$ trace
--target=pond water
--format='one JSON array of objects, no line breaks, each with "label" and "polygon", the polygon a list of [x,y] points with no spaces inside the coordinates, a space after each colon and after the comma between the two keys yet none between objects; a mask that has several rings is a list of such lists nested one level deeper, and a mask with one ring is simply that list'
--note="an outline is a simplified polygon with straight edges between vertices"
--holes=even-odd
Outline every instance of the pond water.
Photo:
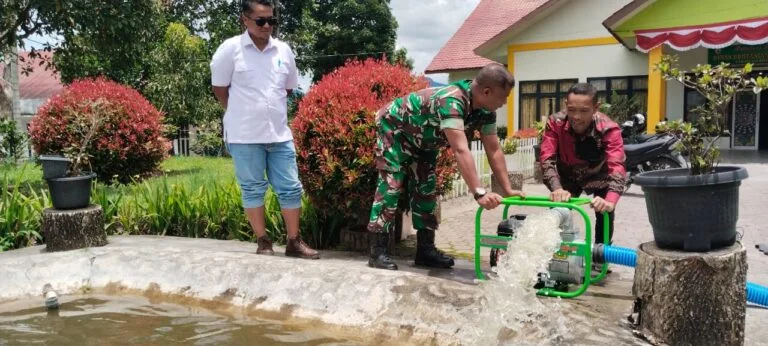
[{"label": "pond water", "polygon": [[[414,340],[392,335],[371,335],[359,328],[345,328],[291,318],[289,314],[242,313],[245,309],[233,308],[226,303],[200,303],[159,299],[153,296],[111,295],[90,294],[78,296],[67,295],[60,298],[61,305],[58,310],[46,310],[43,298],[0,303],[0,346],[25,344],[70,345],[317,345],[419,344]],[[539,297],[532,288],[538,272],[542,272],[560,242],[558,219],[550,213],[531,214],[510,245],[510,250],[501,259],[494,278],[479,285],[485,296],[481,316],[467,328],[470,334],[465,345],[600,345],[604,344],[643,345],[648,344],[635,337],[624,321],[629,305],[628,301],[618,304],[614,298],[600,298],[596,287],[592,289],[590,298],[566,299]],[[427,309],[419,312],[427,320],[433,312]],[[420,316],[407,316],[411,320]]]},{"label": "pond water", "polygon": [[151,301],[141,296],[111,296],[89,295],[62,297],[59,310],[49,310],[43,306],[43,300],[9,302],[0,304],[0,345],[40,344],[45,345],[168,345],[172,344],[195,345],[360,345],[363,341],[351,334],[317,323],[289,320],[272,320],[251,316],[238,316],[197,307]]},{"label": "pond water", "polygon": [[[244,312],[248,309],[235,308],[224,302],[209,303],[159,298],[153,295],[112,295],[91,294],[61,296],[58,310],[45,309],[43,297],[22,301],[0,302],[0,346],[26,344],[65,345],[322,345],[420,344],[408,335],[374,334],[364,328],[345,328],[290,317],[290,312],[282,313]],[[491,279],[478,284],[485,296],[476,304],[480,314],[461,330],[467,345],[648,345],[635,336],[625,321],[631,306],[630,280],[619,278],[623,268],[616,268],[605,284],[592,286],[589,293],[573,299],[561,299],[536,296],[533,286],[538,272],[543,271],[561,241],[558,226],[560,220],[551,213],[531,214],[513,240]],[[426,305],[424,309],[409,310],[408,320],[418,319],[429,320],[435,312]]]}]

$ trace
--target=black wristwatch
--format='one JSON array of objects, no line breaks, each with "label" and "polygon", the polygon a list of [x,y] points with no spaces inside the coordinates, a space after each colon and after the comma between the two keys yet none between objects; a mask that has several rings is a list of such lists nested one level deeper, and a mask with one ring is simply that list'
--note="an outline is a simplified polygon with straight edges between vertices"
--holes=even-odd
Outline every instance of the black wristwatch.
[{"label": "black wristwatch", "polygon": [[481,187],[478,188],[474,190],[473,196],[475,200],[479,200],[481,198],[487,194],[485,193],[487,193],[485,189]]}]

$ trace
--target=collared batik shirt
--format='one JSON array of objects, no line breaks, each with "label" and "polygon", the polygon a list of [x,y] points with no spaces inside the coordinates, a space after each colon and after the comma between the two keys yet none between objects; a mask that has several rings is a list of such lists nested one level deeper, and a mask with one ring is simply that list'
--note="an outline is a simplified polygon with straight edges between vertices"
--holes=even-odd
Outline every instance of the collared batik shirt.
[{"label": "collared batik shirt", "polygon": [[545,184],[552,191],[563,188],[567,190],[575,189],[582,189],[588,193],[601,190],[607,190],[606,200],[613,203],[617,203],[624,190],[626,181],[626,171],[624,165],[625,157],[620,127],[606,115],[599,112],[595,113],[590,130],[583,136],[576,136],[572,130],[566,112],[559,112],[549,117],[542,140],[540,158],[543,179]]}]

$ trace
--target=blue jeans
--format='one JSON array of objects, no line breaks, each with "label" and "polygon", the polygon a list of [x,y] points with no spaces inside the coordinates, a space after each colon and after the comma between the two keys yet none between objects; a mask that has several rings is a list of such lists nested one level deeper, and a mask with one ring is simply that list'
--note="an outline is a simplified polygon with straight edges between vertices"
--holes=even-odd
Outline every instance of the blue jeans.
[{"label": "blue jeans", "polygon": [[298,170],[296,162],[296,153],[293,140],[288,142],[257,144],[250,144],[228,143],[227,147],[233,159],[236,177],[241,189],[241,195],[244,208],[256,208],[264,206],[264,197],[269,183],[278,197],[279,203],[282,209],[297,209],[301,207],[301,200],[303,189],[298,176]]}]

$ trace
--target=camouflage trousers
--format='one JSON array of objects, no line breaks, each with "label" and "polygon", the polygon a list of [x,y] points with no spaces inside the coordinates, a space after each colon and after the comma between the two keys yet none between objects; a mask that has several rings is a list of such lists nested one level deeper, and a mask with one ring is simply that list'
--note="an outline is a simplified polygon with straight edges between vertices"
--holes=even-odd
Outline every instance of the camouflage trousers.
[{"label": "camouflage trousers", "polygon": [[377,166],[379,174],[369,222],[367,228],[369,232],[379,233],[393,231],[395,217],[402,194],[407,189],[409,193],[413,228],[419,230],[437,230],[438,222],[435,212],[437,201],[436,187],[437,181],[437,176],[435,172],[438,151],[420,151],[417,156],[406,153],[395,153],[400,165],[384,165],[386,161],[392,162],[392,151],[390,150],[382,154],[380,149],[376,153],[384,155],[377,157]]}]

